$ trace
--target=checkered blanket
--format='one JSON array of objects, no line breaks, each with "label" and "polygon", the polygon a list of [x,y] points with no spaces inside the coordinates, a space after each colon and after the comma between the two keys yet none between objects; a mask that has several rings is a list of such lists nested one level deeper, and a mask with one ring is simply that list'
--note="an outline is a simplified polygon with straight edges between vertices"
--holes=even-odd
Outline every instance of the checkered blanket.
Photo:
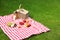
[{"label": "checkered blanket", "polygon": [[7,22],[10,22],[8,21],[13,22],[15,22],[18,26],[19,24],[18,23],[23,20],[21,19],[19,19],[14,21],[13,18],[13,14],[6,16],[0,16],[0,27],[7,36],[12,40],[22,40],[31,36],[32,35],[38,34],[49,31],[51,29],[49,29],[42,24],[38,22],[37,22],[34,20],[30,18],[29,19],[29,23],[32,25],[29,27],[20,26],[22,27],[20,28],[17,27],[13,28],[7,26]]}]

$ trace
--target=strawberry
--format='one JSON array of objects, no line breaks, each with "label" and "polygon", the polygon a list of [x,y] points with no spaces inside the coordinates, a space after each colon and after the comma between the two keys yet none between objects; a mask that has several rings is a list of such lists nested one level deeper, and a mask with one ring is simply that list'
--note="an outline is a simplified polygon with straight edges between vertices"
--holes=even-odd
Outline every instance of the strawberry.
[{"label": "strawberry", "polygon": [[28,24],[27,27],[30,27],[31,25],[32,24]]},{"label": "strawberry", "polygon": [[24,25],[24,22],[21,22],[18,24],[23,25]]},{"label": "strawberry", "polygon": [[18,28],[21,28],[19,25]]},{"label": "strawberry", "polygon": [[23,20],[24,24],[26,21],[27,20]]}]

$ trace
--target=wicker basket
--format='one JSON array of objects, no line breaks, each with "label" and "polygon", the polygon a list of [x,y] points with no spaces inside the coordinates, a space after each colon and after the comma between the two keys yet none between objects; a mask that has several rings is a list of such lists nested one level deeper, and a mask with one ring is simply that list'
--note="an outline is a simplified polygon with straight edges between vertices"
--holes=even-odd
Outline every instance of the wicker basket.
[{"label": "wicker basket", "polygon": [[15,11],[14,12],[14,19],[16,20],[17,19],[21,19],[19,18],[24,19],[28,18],[29,14],[28,16],[28,11],[24,9],[19,9]]}]

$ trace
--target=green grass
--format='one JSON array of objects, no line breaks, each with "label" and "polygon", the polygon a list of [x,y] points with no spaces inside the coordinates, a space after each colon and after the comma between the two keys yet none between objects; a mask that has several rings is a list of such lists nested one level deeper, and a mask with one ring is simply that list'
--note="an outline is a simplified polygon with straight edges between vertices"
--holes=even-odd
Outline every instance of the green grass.
[{"label": "green grass", "polygon": [[[37,21],[43,24],[49,28],[51,29],[51,31],[46,33],[41,34],[39,35],[33,36],[25,40],[60,40],[60,17],[59,19],[60,15],[60,0],[0,0],[0,15],[6,15],[10,14],[19,7],[20,2],[21,3],[23,7],[24,8],[30,11],[30,16]],[[0,40],[10,40],[3,32],[0,28]]]}]

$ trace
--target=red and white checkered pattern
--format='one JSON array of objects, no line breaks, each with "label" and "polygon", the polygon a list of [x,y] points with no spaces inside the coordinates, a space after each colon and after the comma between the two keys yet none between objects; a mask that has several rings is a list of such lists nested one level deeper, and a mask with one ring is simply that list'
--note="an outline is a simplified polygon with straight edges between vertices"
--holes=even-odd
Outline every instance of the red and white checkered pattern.
[{"label": "red and white checkered pattern", "polygon": [[12,40],[22,40],[29,37],[34,34],[40,34],[40,33],[49,31],[51,29],[49,29],[40,23],[37,22],[30,18],[29,17],[29,22],[31,25],[31,27],[27,27],[29,28],[22,26],[21,27],[21,28],[16,27],[14,28],[9,27],[7,26],[7,22],[10,22],[8,21],[13,22],[15,22],[18,26],[19,24],[18,23],[23,20],[21,19],[19,19],[14,21],[13,19],[13,15],[11,14],[12,15],[5,16],[1,17],[3,16],[0,16],[0,26],[4,33]]}]

